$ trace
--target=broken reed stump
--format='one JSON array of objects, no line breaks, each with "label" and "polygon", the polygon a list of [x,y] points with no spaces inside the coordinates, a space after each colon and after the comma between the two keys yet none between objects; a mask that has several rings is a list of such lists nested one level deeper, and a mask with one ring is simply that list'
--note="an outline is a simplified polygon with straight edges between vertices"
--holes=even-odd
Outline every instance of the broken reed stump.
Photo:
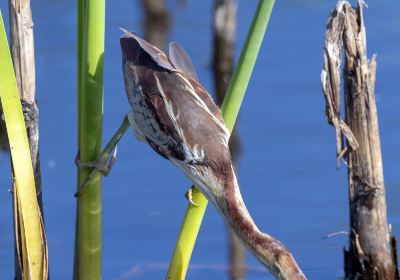
[{"label": "broken reed stump", "polygon": [[[233,72],[234,64],[234,53],[236,29],[236,13],[237,7],[236,0],[215,0],[214,4],[213,21],[213,69],[214,87],[216,91],[217,104],[221,105],[228,89]],[[246,274],[245,255],[245,249],[233,231],[228,228],[228,237],[230,272],[230,279],[235,280],[244,279]],[[236,168],[240,150],[240,140],[235,126],[229,141],[229,145],[233,163]]]},{"label": "broken reed stump", "polygon": [[[10,46],[16,79],[20,95],[29,144],[35,180],[36,192],[41,215],[43,220],[43,210],[42,197],[41,176],[39,154],[39,113],[35,98],[35,69],[34,46],[33,24],[30,4],[30,0],[9,0],[10,39]],[[22,279],[22,272],[24,271],[22,265],[22,255],[20,251],[21,246],[20,227],[20,222],[19,213],[17,205],[16,192],[13,192],[14,214],[14,232],[16,245],[15,267],[16,271],[15,279]],[[45,235],[42,242],[46,243]],[[47,248],[47,244],[43,245]]]},{"label": "broken reed stump", "polygon": [[[395,240],[391,233],[387,220],[384,182],[377,113],[374,90],[376,71],[376,54],[368,61],[366,53],[366,36],[363,15],[363,4],[359,0],[358,8],[354,8],[346,1],[339,1],[335,9],[330,16],[327,27],[324,51],[324,64],[321,76],[323,90],[326,102],[326,116],[328,123],[334,126],[336,131],[337,153],[337,161],[343,157],[347,163],[350,207],[350,233],[349,248],[345,252],[345,269],[346,279],[388,280],[399,279],[397,264]],[[343,79],[344,85],[344,121],[340,115],[341,111],[340,100],[340,70],[342,53],[344,53]]]}]

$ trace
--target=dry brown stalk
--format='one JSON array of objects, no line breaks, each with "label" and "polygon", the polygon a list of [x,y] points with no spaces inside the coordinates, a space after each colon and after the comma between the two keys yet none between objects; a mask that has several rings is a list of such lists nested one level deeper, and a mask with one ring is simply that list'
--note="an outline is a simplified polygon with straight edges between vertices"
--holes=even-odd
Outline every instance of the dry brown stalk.
[{"label": "dry brown stalk", "polygon": [[[343,157],[347,163],[350,207],[350,243],[349,248],[345,253],[345,271],[347,279],[357,279],[390,280],[399,278],[397,269],[395,240],[390,231],[387,220],[384,182],[378,122],[377,111],[375,99],[376,54],[369,61],[366,55],[366,36],[363,15],[363,3],[359,0],[357,8],[352,8],[348,1],[339,1],[335,9],[329,18],[325,40],[324,57],[324,64],[321,77],[323,90],[326,102],[326,117],[328,122],[336,128],[336,144],[337,160]],[[340,115],[340,72],[342,52],[344,55],[343,79],[344,83],[344,121]]]}]

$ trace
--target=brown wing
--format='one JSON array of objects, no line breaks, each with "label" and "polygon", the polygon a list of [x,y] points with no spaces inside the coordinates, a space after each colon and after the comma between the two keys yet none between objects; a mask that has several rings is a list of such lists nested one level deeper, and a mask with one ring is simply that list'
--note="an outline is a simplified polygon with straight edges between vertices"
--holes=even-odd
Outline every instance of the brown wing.
[{"label": "brown wing", "polygon": [[170,42],[169,45],[169,58],[172,63],[175,67],[179,69],[183,72],[195,79],[198,80],[198,78],[195,69],[189,56],[186,52],[178,43],[174,42]]},{"label": "brown wing", "polygon": [[[187,159],[191,156],[184,147],[188,147],[192,151],[198,148],[208,154],[219,154],[230,157],[227,147],[227,131],[223,123],[221,113],[206,90],[202,87],[198,81],[191,76],[179,70],[174,70],[167,57],[160,51],[139,38],[130,34],[126,34],[120,38],[123,55],[123,63],[126,92],[136,121],[147,141],[158,153],[167,158],[173,157],[180,160]],[[157,52],[156,57],[153,52]]]},{"label": "brown wing", "polygon": [[189,81],[195,90],[198,95],[203,101],[214,115],[221,121],[223,121],[220,111],[217,105],[213,101],[211,97],[207,91],[200,83],[197,76],[195,69],[189,56],[183,48],[178,44],[172,41],[169,45],[169,58],[172,64],[177,68],[177,72],[181,74],[185,78]]},{"label": "brown wing", "polygon": [[172,126],[169,119],[163,112],[162,107],[164,103],[155,83],[154,72],[161,71],[170,72],[169,68],[162,67],[169,62],[163,53],[157,56],[158,59],[164,59],[164,64],[160,63],[160,61],[156,61],[148,49],[151,45],[145,50],[139,42],[137,37],[131,36],[131,34],[124,34],[120,40],[123,57],[123,68],[125,87],[128,99],[136,122],[146,140],[154,150],[165,158],[174,157],[183,160],[184,156],[182,152],[181,141],[171,128]]},{"label": "brown wing", "polygon": [[[220,155],[226,157],[231,157],[226,153],[228,152],[227,143],[227,132],[218,108],[213,102],[209,95],[199,84],[194,93],[187,90],[185,86],[187,79],[183,79],[179,73],[173,72],[156,72],[155,76],[158,88],[164,102],[164,105],[161,111],[163,115],[168,115],[170,119],[174,116],[175,120],[170,121],[174,127],[170,130],[175,130],[185,144],[193,150],[197,146],[204,149],[205,154]],[[200,88],[204,98],[195,97],[195,94],[198,94]],[[171,104],[172,111],[167,108]],[[177,131],[176,125],[182,131]],[[204,103],[199,102],[200,98]],[[213,119],[212,115],[216,116]]]},{"label": "brown wing", "polygon": [[[222,116],[218,107],[213,101],[206,89],[198,82],[195,70],[190,58],[181,46],[176,43],[170,43],[170,54],[173,64],[171,62],[167,56],[160,50],[147,42],[132,32],[126,32],[120,39],[121,47],[124,59],[131,61],[137,66],[146,66],[155,71],[162,71],[159,68],[169,71],[178,73],[188,80],[199,96],[215,116],[221,121],[223,121]],[[153,60],[156,63],[152,63]]]},{"label": "brown wing", "polygon": [[214,102],[207,90],[196,80],[190,78],[188,79],[196,91],[199,97],[202,99],[209,109],[215,116],[218,120],[224,123],[220,109]]}]

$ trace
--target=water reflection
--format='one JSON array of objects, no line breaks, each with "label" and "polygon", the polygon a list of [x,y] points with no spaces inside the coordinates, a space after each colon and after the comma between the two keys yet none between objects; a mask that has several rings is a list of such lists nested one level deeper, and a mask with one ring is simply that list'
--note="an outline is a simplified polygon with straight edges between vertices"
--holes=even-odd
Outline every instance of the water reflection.
[{"label": "water reflection", "polygon": [[[217,103],[221,105],[230,82],[233,73],[234,51],[236,28],[236,0],[215,0],[213,20],[213,68],[214,84],[217,96]],[[228,233],[229,259],[230,267],[229,274],[231,279],[236,280],[245,278],[246,271],[245,260],[245,253],[244,248],[232,230],[227,227]],[[237,166],[240,152],[240,144],[237,129],[234,129],[230,139],[230,148],[234,165]]]},{"label": "water reflection", "polygon": [[[246,152],[240,156],[240,180],[246,201],[259,227],[283,241],[299,261],[310,279],[340,279],[343,274],[343,248],[348,243],[344,235],[324,240],[319,239],[327,234],[348,228],[348,207],[345,169],[334,170],[332,131],[326,127],[320,84],[323,39],[327,16],[334,5],[329,1],[312,1],[313,5],[300,5],[311,0],[276,1],[269,27],[242,108],[240,134],[241,145]],[[49,244],[50,269],[53,279],[70,280],[72,276],[73,242],[75,219],[75,201],[72,195],[76,170],[73,160],[76,153],[76,28],[76,1],[35,1],[34,11],[36,32],[37,80],[41,114],[41,150],[45,208]],[[114,279],[139,264],[166,263],[159,269],[144,269],[143,273],[125,279],[162,279],[165,274],[185,206],[183,199],[176,203],[162,203],[167,199],[180,199],[186,186],[184,176],[127,135],[122,144],[120,156],[112,174],[104,180],[104,192],[103,279]],[[379,110],[385,175],[387,179],[388,212],[395,236],[400,236],[400,181],[398,176],[400,157],[398,146],[400,120],[398,111],[400,84],[398,77],[400,62],[398,51],[400,44],[399,15],[400,1],[369,1],[369,8],[366,12],[366,24],[372,28],[368,43],[370,49],[379,54],[378,76],[376,88],[381,97]],[[104,133],[112,133],[120,121],[123,108],[127,108],[121,72],[121,55],[118,43],[119,26],[141,27],[144,18],[141,0],[128,5],[126,1],[109,1],[107,7],[107,40],[105,91],[111,99],[105,106]],[[209,70],[205,66],[204,47],[209,47],[213,1],[174,0],[165,2],[173,18],[168,34],[187,48],[187,43],[192,43],[189,53],[196,62],[196,70],[209,89]],[[200,269],[195,267],[221,264],[226,236],[220,232],[221,220],[215,210],[209,207],[206,218],[212,223],[203,224],[200,240],[207,250],[195,249],[196,259],[189,268],[188,279],[227,279],[228,270]],[[3,153],[0,157],[0,181],[2,185],[0,200],[0,271],[1,279],[14,279],[12,220],[9,189],[10,185],[9,158]],[[237,7],[237,19],[236,46],[242,45],[258,1],[241,1]],[[247,279],[272,279],[262,266],[247,253]],[[154,189],[164,183],[166,175],[182,182],[170,189],[159,187],[154,197]],[[8,1],[0,1],[5,22],[8,22]],[[151,210],[162,214],[152,217],[147,215]],[[155,169],[159,178],[149,180]],[[181,2],[188,2],[182,10]]]},{"label": "water reflection", "polygon": [[170,29],[171,23],[171,15],[166,7],[165,0],[142,0],[141,2],[144,14],[143,28],[144,32],[144,36],[147,41],[161,49],[164,50],[166,46],[166,41],[168,33]]}]

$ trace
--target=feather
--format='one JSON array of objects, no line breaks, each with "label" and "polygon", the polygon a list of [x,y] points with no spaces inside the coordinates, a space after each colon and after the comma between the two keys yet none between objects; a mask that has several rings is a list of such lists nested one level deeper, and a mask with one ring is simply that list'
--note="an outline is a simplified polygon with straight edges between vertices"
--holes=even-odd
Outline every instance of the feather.
[{"label": "feather", "polygon": [[172,63],[175,67],[176,68],[178,68],[183,72],[195,79],[198,80],[198,78],[194,67],[190,58],[185,51],[178,43],[174,42],[170,42],[169,45],[169,58]]},{"label": "feather", "polygon": [[[134,50],[138,48],[138,47],[144,52],[148,54],[155,63],[160,67],[165,69],[169,71],[176,71],[176,69],[171,63],[167,56],[160,50],[156,47],[150,44],[141,38],[133,32],[127,32],[120,37],[121,46],[125,56],[130,57],[134,60],[134,55],[138,52]],[[137,45],[135,49],[135,41]]]}]

